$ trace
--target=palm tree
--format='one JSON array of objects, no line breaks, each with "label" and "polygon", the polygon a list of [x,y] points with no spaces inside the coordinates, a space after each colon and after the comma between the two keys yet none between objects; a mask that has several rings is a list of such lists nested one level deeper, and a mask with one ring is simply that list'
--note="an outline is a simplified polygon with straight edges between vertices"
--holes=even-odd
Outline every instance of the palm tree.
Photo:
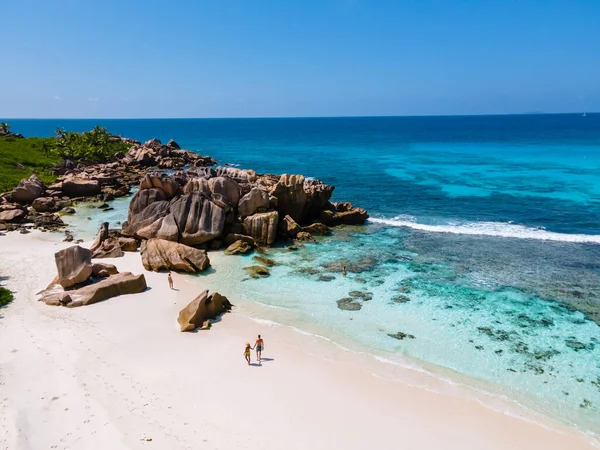
[{"label": "palm tree", "polygon": [[0,123],[0,131],[4,134],[8,134],[8,133],[11,128],[11,126],[5,122],[1,122],[3,123]]}]

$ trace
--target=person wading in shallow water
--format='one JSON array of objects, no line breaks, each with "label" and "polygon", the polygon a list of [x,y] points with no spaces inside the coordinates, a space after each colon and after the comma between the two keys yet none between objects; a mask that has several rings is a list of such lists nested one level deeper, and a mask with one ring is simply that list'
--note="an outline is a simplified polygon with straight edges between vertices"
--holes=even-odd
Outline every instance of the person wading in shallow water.
[{"label": "person wading in shallow water", "polygon": [[264,348],[264,342],[260,335],[259,334],[255,344],[257,360],[260,361],[261,361],[261,355],[262,351]]},{"label": "person wading in shallow water", "polygon": [[250,343],[246,343],[246,345],[244,353],[245,358],[249,366],[251,363],[251,348],[252,350]]},{"label": "person wading in shallow water", "polygon": [[170,289],[173,289],[173,280],[171,275],[169,272],[168,277],[168,281]]},{"label": "person wading in shallow water", "polygon": [[346,266],[342,266],[342,273],[345,278],[347,274]]}]

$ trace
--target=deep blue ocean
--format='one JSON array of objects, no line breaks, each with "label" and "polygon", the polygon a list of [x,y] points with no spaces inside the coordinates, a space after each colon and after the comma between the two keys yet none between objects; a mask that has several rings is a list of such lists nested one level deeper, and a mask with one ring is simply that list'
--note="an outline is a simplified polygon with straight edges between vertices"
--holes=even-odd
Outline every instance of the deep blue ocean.
[{"label": "deep blue ocean", "polygon": [[[142,140],[157,137],[165,142],[172,138],[185,148],[262,173],[301,173],[336,186],[333,200],[345,200],[368,209],[372,218],[366,227],[349,227],[293,253],[277,248],[270,254],[278,263],[267,280],[245,280],[241,268],[249,260],[239,257],[239,268],[220,272],[202,282],[221,286],[231,298],[262,303],[274,311],[293,313],[294,322],[330,337],[351,340],[390,362],[410,358],[476,380],[479,386],[588,431],[600,433],[600,145],[600,114],[493,116],[257,119],[110,120],[8,120],[14,131],[29,136],[49,136],[58,127],[81,132],[100,123],[114,133]],[[341,311],[335,301],[360,292],[361,311]],[[128,203],[121,201],[112,218],[119,220]],[[347,279],[338,275],[341,263],[351,268]],[[391,336],[399,332],[415,336],[399,340]]]}]

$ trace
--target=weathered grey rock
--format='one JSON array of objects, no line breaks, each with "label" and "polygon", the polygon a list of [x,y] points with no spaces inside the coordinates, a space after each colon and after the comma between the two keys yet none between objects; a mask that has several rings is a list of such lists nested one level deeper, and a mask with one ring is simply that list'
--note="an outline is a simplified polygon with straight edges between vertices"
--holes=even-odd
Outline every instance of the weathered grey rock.
[{"label": "weathered grey rock", "polygon": [[32,207],[38,212],[50,212],[58,210],[57,203],[53,198],[49,197],[39,197],[32,201]]},{"label": "weathered grey rock", "polygon": [[29,177],[29,178],[21,180],[17,186],[12,190],[11,195],[15,202],[24,204],[28,204],[37,198],[41,196],[45,189],[44,183],[34,174]]},{"label": "weathered grey rock", "polygon": [[180,188],[179,184],[169,175],[162,173],[151,172],[146,174],[140,183],[140,190],[151,189],[159,189],[164,193],[167,200],[171,199],[179,192]]},{"label": "weathered grey rock", "polygon": [[169,214],[163,218],[161,225],[156,234],[156,238],[177,242],[179,237],[179,230],[172,214]]},{"label": "weathered grey rock", "polygon": [[187,194],[193,192],[206,193],[208,196],[211,192],[209,186],[208,179],[203,177],[198,177],[196,178],[190,178],[185,185],[183,189],[184,194]]},{"label": "weathered grey rock", "polygon": [[103,263],[94,263],[92,266],[92,271],[93,269],[92,275],[96,277],[99,276],[100,273],[105,272],[109,275],[113,275],[119,273],[115,265],[111,264]]},{"label": "weathered grey rock", "polygon": [[198,193],[192,192],[179,198],[172,203],[170,208],[180,233],[180,241],[185,244],[190,245],[197,245],[209,241],[222,235],[224,229],[226,214],[224,209],[218,206]]},{"label": "weathered grey rock", "polygon": [[20,219],[26,216],[26,212],[20,209],[15,208],[17,209],[12,209],[8,210],[0,211],[0,222],[10,222],[15,220]]},{"label": "weathered grey rock", "polygon": [[275,265],[276,264],[274,260],[262,256],[258,256],[258,255],[253,257],[253,260],[268,267],[271,267]]},{"label": "weathered grey rock", "polygon": [[209,292],[207,289],[197,297],[184,308],[180,312],[178,316],[178,321],[181,332],[190,331],[204,325],[207,321],[216,319],[223,314],[231,310],[233,306],[226,297],[216,292],[209,296]]},{"label": "weathered grey rock", "polygon": [[100,246],[93,251],[92,258],[111,258],[122,257],[124,254],[122,250],[119,242],[117,238],[109,238],[104,240]]},{"label": "weathered grey rock", "polygon": [[315,240],[311,234],[307,232],[303,231],[302,231],[298,233],[297,234],[295,238],[298,241],[311,242],[315,242]]},{"label": "weathered grey rock", "polygon": [[75,245],[59,251],[55,253],[55,260],[58,271],[58,283],[64,288],[68,288],[77,284],[82,283],[88,279],[92,274],[93,270],[91,261],[92,255],[91,251],[82,247]]},{"label": "weathered grey rock", "polygon": [[241,198],[238,205],[238,213],[241,218],[244,218],[252,215],[258,212],[265,212],[270,206],[270,201],[269,194],[261,189],[257,188],[252,188],[249,193],[248,193]]},{"label": "weathered grey rock", "polygon": [[172,139],[168,141],[167,146],[168,147],[173,149],[177,149],[178,150],[182,148]]},{"label": "weathered grey rock", "polygon": [[270,276],[270,272],[268,268],[266,267],[261,266],[257,265],[252,265],[254,266],[245,267],[244,269],[248,274],[251,278],[265,278],[269,276]]},{"label": "weathered grey rock", "polygon": [[333,217],[332,225],[360,225],[364,224],[369,217],[367,211],[361,208],[355,208],[350,205],[350,209],[335,213]]},{"label": "weathered grey rock", "polygon": [[66,292],[71,301],[62,300],[61,302],[64,306],[71,307],[76,307],[88,305],[104,300],[121,295],[140,293],[147,289],[146,281],[143,274],[135,275],[129,272],[123,272],[108,277],[96,283],[74,290]]},{"label": "weathered grey rock", "polygon": [[226,199],[230,206],[234,206],[237,205],[240,199],[240,194],[241,190],[239,184],[235,180],[220,176],[218,177],[209,179],[208,182],[211,193],[216,194],[220,194]]},{"label": "weathered grey rock", "polygon": [[325,236],[330,234],[331,232],[329,228],[325,225],[321,223],[314,223],[310,225],[305,227],[302,227],[302,231],[309,233],[314,236]]},{"label": "weathered grey rock", "polygon": [[243,241],[247,243],[252,247],[255,247],[255,242],[253,238],[252,237],[241,234],[235,233],[230,233],[225,236],[224,243],[227,246],[229,246],[235,242],[239,240]]},{"label": "weathered grey rock", "polygon": [[252,170],[244,170],[236,168],[230,167],[216,167],[216,175],[219,177],[224,177],[229,178],[239,183],[252,183],[256,181],[257,177],[256,172]]},{"label": "weathered grey rock", "polygon": [[136,252],[138,247],[138,242],[137,240],[133,238],[123,237],[122,236],[117,238],[120,246],[123,251],[126,252]]},{"label": "weathered grey rock", "polygon": [[150,238],[155,237],[161,227],[162,223],[161,219],[169,214],[170,203],[163,199],[165,195],[162,190],[156,189],[144,189],[135,194],[130,203],[127,224],[124,228],[124,234],[140,237]]},{"label": "weathered grey rock", "polygon": [[252,250],[252,246],[246,242],[241,240],[238,240],[230,245],[224,252],[227,255],[245,254],[251,251]]},{"label": "weathered grey rock", "polygon": [[301,175],[291,175],[285,174],[280,177],[279,182],[275,185],[270,194],[277,198],[277,209],[282,216],[289,215],[294,221],[299,222],[303,219],[303,214],[307,204],[308,196],[304,189],[304,184],[305,178]]},{"label": "weathered grey rock", "polygon": [[256,214],[245,218],[243,222],[245,233],[253,237],[256,243],[260,245],[271,245],[275,241],[279,219],[279,215],[277,211],[273,211],[269,212]]},{"label": "weathered grey rock", "polygon": [[96,180],[77,177],[69,177],[62,181],[62,192],[69,197],[82,197],[98,195],[101,191],[101,184]]},{"label": "weathered grey rock", "polygon": [[303,214],[303,220],[306,221],[318,217],[320,213],[326,206],[328,204],[334,190],[334,187],[325,184],[317,180],[305,180],[304,185],[304,189],[308,197],[306,205]]},{"label": "weathered grey rock", "polygon": [[203,271],[210,266],[210,261],[205,250],[198,249],[174,242],[160,239],[151,239],[146,241],[142,242],[141,251],[142,263],[147,270],[159,271],[163,269],[195,273]]},{"label": "weathered grey rock", "polygon": [[286,235],[291,238],[295,238],[298,233],[302,231],[301,227],[287,214],[279,224],[279,229]]}]

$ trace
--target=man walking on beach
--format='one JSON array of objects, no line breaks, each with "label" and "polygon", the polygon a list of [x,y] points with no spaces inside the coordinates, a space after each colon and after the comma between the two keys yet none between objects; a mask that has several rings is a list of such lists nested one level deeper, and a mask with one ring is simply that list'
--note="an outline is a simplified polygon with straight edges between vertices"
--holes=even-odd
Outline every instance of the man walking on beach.
[{"label": "man walking on beach", "polygon": [[260,361],[261,361],[261,355],[262,351],[264,348],[264,342],[260,335],[259,334],[255,344],[257,360]]},{"label": "man walking on beach", "polygon": [[170,289],[173,289],[173,280],[170,272],[168,275],[168,281]]}]

